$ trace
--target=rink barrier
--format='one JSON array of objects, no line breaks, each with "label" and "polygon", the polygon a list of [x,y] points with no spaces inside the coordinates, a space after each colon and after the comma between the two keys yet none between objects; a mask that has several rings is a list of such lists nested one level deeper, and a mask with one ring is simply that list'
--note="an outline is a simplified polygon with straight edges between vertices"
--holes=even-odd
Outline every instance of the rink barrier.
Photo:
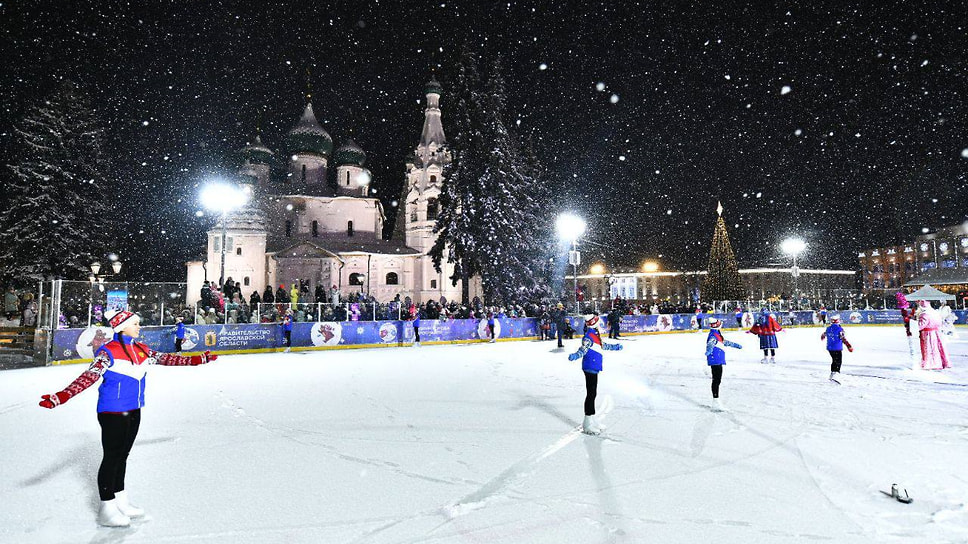
[{"label": "rink barrier", "polygon": [[[412,345],[414,337],[410,321],[349,321],[345,322],[294,322],[292,336],[292,351],[400,347]],[[208,350],[221,354],[265,353],[281,351],[285,346],[282,325],[278,323],[238,324],[187,325],[183,351],[188,355]],[[111,329],[104,327],[91,327],[84,329],[61,329],[54,331],[48,363],[57,365],[90,362],[95,349],[113,337]],[[488,340],[487,320],[434,320],[424,319],[420,328],[421,344],[428,345],[484,342]],[[696,330],[697,319],[694,314],[624,315],[620,325],[621,335],[635,335],[688,332]],[[496,341],[534,340],[538,336],[539,320],[534,318],[496,319]],[[898,310],[857,310],[849,312],[839,312],[845,324],[896,325],[903,321]],[[167,353],[174,351],[174,327],[143,327],[140,341],[157,351]],[[819,325],[819,317],[813,311],[794,312],[795,327]],[[738,329],[734,314],[707,314],[703,320],[703,328],[708,328],[708,320],[711,315],[722,319],[726,329]],[[578,336],[583,329],[582,317],[568,317]],[[968,323],[968,311],[957,310],[957,324]],[[753,325],[753,314],[745,313],[741,328],[747,329]],[[790,326],[790,314],[776,314],[784,326]]]}]

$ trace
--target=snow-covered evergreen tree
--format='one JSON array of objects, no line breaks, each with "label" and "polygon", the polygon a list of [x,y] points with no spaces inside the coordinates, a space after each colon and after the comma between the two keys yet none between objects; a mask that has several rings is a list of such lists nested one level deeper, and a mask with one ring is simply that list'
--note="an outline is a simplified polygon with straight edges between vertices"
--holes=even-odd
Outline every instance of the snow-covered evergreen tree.
[{"label": "snow-covered evergreen tree", "polygon": [[487,300],[506,303],[518,300],[533,300],[548,294],[547,282],[543,278],[545,248],[548,244],[541,227],[545,215],[537,199],[542,195],[537,189],[536,177],[525,162],[516,138],[509,132],[507,120],[507,102],[502,60],[499,56],[492,65],[483,103],[482,141],[486,148],[486,162],[480,182],[484,197],[482,235],[481,244],[483,248],[482,285]]},{"label": "snow-covered evergreen tree", "polygon": [[7,164],[1,181],[6,203],[0,213],[0,275],[8,281],[25,282],[46,278],[86,279],[88,266],[104,250],[107,237],[105,194],[109,169],[102,150],[103,131],[87,94],[75,83],[65,80],[51,96],[32,106],[16,126],[17,148],[14,160]]},{"label": "snow-covered evergreen tree", "polygon": [[465,45],[452,86],[454,91],[452,123],[447,132],[450,136],[451,162],[444,167],[437,222],[433,230],[438,236],[430,254],[439,272],[443,260],[454,265],[454,275],[450,278],[454,285],[461,281],[462,287],[462,303],[469,304],[469,279],[481,272],[479,233],[482,199],[479,181],[482,171],[480,113],[480,79],[476,55]]}]

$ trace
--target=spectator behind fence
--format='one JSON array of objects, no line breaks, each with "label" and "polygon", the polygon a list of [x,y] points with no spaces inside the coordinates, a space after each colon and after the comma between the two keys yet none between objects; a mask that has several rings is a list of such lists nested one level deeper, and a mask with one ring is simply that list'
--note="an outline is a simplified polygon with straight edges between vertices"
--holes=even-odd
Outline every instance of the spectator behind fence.
[{"label": "spectator behind fence", "polygon": [[14,288],[11,286],[4,295],[4,312],[7,319],[10,320],[14,319],[20,313],[21,307],[20,309],[21,302]]}]

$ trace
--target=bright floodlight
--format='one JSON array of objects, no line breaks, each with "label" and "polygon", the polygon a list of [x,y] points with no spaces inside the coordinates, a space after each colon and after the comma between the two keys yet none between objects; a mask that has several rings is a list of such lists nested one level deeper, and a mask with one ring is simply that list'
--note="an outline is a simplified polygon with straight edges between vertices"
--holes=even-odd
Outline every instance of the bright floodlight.
[{"label": "bright floodlight", "polygon": [[658,271],[659,267],[658,263],[651,261],[646,261],[643,265],[643,271],[649,273]]},{"label": "bright floodlight", "polygon": [[366,170],[361,170],[356,177],[357,181],[360,186],[365,186],[370,184],[371,178],[371,174]]},{"label": "bright floodlight", "polygon": [[249,195],[246,191],[235,185],[226,183],[214,183],[205,187],[201,194],[202,205],[211,210],[226,213],[230,211],[241,207],[248,201]]},{"label": "bright floodlight", "polygon": [[573,241],[579,238],[585,232],[586,224],[582,218],[570,213],[564,213],[559,215],[556,222],[556,226],[559,236],[564,239],[569,241]]},{"label": "bright floodlight", "polygon": [[598,275],[603,274],[605,270],[604,265],[600,263],[596,263],[590,267],[589,272],[592,274]]},{"label": "bright floodlight", "polygon": [[781,249],[785,254],[794,255],[794,256],[799,254],[806,248],[806,244],[803,240],[796,238],[788,238],[782,242]]}]

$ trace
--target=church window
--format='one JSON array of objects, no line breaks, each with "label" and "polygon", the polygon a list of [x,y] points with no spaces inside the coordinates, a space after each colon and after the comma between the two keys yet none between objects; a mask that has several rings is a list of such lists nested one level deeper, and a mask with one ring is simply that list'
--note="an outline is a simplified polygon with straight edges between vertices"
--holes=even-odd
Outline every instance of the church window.
[{"label": "church window", "polygon": [[233,238],[231,237],[227,237],[226,242],[226,251],[230,253],[233,249]]},{"label": "church window", "polygon": [[316,220],[312,221],[312,236],[314,237],[318,237],[318,222],[319,221]]},{"label": "church window", "polygon": [[213,249],[216,253],[221,251],[221,241],[220,237],[214,237],[213,240]]},{"label": "church window", "polygon": [[357,286],[363,286],[364,275],[359,273],[354,273],[349,275],[349,281],[350,285]]},{"label": "church window", "polygon": [[349,186],[350,184],[350,172],[348,169],[346,172],[346,186]]},{"label": "church window", "polygon": [[398,275],[394,272],[390,272],[386,274],[386,285],[397,285],[398,283]]},{"label": "church window", "polygon": [[241,256],[242,254],[242,249],[241,247],[237,247],[236,250],[236,254],[237,256]]},{"label": "church window", "polygon": [[301,177],[302,183],[306,181],[307,170],[307,166],[304,164],[301,169]]},{"label": "church window", "polygon": [[437,289],[437,280],[435,279],[431,280],[430,281],[430,285],[431,289]]},{"label": "church window", "polygon": [[348,221],[347,224],[347,236],[353,236],[354,232],[353,225],[353,221]]},{"label": "church window", "polygon": [[291,237],[292,233],[292,221],[290,220],[286,220],[285,228],[286,236],[287,237]]},{"label": "church window", "polygon": [[435,184],[437,179],[435,175],[431,175],[430,178],[430,184]]},{"label": "church window", "polygon": [[244,276],[243,281],[244,286],[249,286],[250,284],[250,279],[249,277],[245,277]]},{"label": "church window", "polygon": [[410,222],[414,222],[418,221],[418,217],[416,207],[415,207],[411,210],[410,217]]},{"label": "church window", "polygon": [[437,219],[438,213],[438,202],[436,198],[430,198],[427,203],[427,220],[429,221]]}]

